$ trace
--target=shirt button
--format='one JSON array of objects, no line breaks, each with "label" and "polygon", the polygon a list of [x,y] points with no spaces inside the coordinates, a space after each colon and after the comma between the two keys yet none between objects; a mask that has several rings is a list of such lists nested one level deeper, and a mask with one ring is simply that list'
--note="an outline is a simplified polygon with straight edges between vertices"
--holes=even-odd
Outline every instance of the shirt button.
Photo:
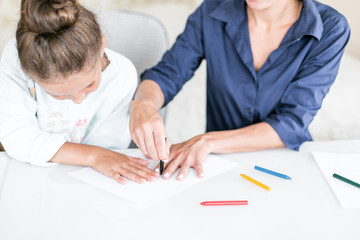
[{"label": "shirt button", "polygon": [[247,108],[247,112],[250,114],[251,113],[251,109],[249,108]]}]

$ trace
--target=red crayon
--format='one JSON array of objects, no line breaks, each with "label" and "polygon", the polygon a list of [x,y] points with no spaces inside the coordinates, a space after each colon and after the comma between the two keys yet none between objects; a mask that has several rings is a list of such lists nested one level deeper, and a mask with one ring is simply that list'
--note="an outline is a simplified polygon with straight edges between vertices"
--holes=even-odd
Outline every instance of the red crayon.
[{"label": "red crayon", "polygon": [[248,201],[246,200],[243,200],[239,201],[205,201],[200,203],[201,205],[206,206],[214,206],[231,205],[248,205]]}]

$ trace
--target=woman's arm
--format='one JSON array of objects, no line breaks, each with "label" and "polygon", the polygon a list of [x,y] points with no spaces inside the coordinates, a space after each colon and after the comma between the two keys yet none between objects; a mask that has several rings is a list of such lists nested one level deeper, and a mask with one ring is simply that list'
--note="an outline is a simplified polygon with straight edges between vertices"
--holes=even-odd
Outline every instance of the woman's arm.
[{"label": "woman's arm", "polygon": [[142,151],[143,154],[150,157],[154,160],[168,160],[168,151],[171,144],[166,133],[161,116],[158,114],[158,110],[172,100],[175,95],[180,91],[184,83],[192,77],[204,57],[202,33],[202,13],[203,3],[188,19],[185,28],[169,51],[165,53],[161,61],[155,66],[149,70],[145,71],[142,76],[143,80],[138,89],[131,107],[130,122],[130,129],[132,138]]},{"label": "woman's arm", "polygon": [[269,124],[262,122],[264,123],[259,123],[235,130],[223,131],[215,132],[211,132],[204,134],[205,141],[209,144],[212,153],[225,153],[242,152],[255,151],[274,148],[280,148],[285,146],[279,136],[273,128]]},{"label": "woman's arm", "polygon": [[166,167],[164,175],[165,178],[169,178],[180,166],[181,168],[177,177],[178,181],[184,179],[190,167],[195,168],[198,177],[202,177],[204,173],[201,165],[205,162],[206,158],[209,153],[224,153],[245,152],[276,148],[286,147],[276,132],[268,123],[258,123],[240,129],[214,132],[210,132],[194,137],[189,140],[182,143],[173,145],[171,148],[170,156],[171,162]]},{"label": "woman's arm", "polygon": [[163,123],[163,119],[158,112],[164,103],[164,95],[157,83],[151,80],[143,80],[139,86],[136,92],[134,99],[131,104],[130,119],[130,130],[132,138],[144,155],[156,161],[161,160],[167,160],[169,149],[171,145],[170,141],[164,141],[167,136],[166,131]]}]

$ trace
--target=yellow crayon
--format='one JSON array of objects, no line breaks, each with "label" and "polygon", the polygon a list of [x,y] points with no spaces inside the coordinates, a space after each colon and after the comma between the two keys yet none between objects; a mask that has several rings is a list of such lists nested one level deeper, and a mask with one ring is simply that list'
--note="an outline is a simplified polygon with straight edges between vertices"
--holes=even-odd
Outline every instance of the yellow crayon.
[{"label": "yellow crayon", "polygon": [[252,178],[251,178],[248,176],[244,174],[240,174],[242,177],[251,182],[265,189],[266,190],[270,191],[271,189],[270,187],[263,184],[259,182]]}]

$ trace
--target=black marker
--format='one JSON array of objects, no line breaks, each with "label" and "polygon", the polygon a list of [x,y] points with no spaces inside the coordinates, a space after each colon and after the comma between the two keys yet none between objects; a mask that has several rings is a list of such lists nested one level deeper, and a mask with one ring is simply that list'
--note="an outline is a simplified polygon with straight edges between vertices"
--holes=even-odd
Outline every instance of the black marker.
[{"label": "black marker", "polygon": [[164,168],[164,163],[161,159],[160,161],[160,175],[162,175]]},{"label": "black marker", "polygon": [[[161,159],[160,161],[160,168],[159,172],[160,170],[160,174],[161,176],[164,170],[164,163]],[[167,139],[165,136],[165,145],[167,140]]]}]

